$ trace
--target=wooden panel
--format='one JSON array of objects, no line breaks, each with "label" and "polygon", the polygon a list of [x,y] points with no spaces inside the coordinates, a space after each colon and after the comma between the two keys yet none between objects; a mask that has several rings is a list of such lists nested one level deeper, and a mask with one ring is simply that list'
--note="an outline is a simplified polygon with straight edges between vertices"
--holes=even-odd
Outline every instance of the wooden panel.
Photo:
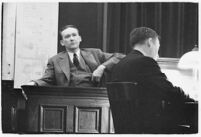
[{"label": "wooden panel", "polygon": [[66,113],[67,111],[65,106],[51,106],[43,105],[45,106],[40,106],[40,132],[65,132],[65,125]]},{"label": "wooden panel", "polygon": [[[108,128],[109,130],[109,108],[108,106],[103,106],[101,107],[100,124],[101,122],[100,131],[102,133],[108,133],[109,132]],[[106,124],[103,126],[102,127],[102,123],[108,123],[108,124]]]},{"label": "wooden panel", "polygon": [[112,113],[110,108],[109,111],[109,133],[115,133],[115,131],[114,127]]},{"label": "wooden panel", "polygon": [[69,133],[73,133],[74,129],[73,124],[74,126],[74,117],[73,119],[74,115],[74,106],[72,105],[68,105],[67,119],[66,124],[66,132]]},{"label": "wooden panel", "polygon": [[16,108],[15,107],[11,107],[11,127],[12,131],[16,131],[17,123],[16,114],[17,116],[16,112]]},{"label": "wooden panel", "polygon": [[76,110],[75,117],[75,132],[78,133],[100,133],[100,120],[101,108],[99,107],[75,107],[75,112]]},{"label": "wooden panel", "polygon": [[[110,114],[109,107],[109,101],[107,97],[107,93],[106,88],[83,88],[61,87],[45,87],[27,86],[23,86],[23,89],[28,98],[26,105],[26,109],[27,121],[25,121],[27,129],[25,132],[32,133],[54,133],[52,132],[61,133],[111,133],[112,130],[109,129],[113,124],[110,118],[109,119]],[[52,127],[49,122],[50,120],[56,124]]]},{"label": "wooden panel", "polygon": [[[20,90],[14,89],[13,88],[13,81],[4,80],[0,81],[2,82],[1,87],[2,85],[1,97],[2,101],[1,108],[1,113],[2,119],[1,117],[2,131],[4,133],[11,133],[16,132],[20,128],[16,122],[19,120],[17,119],[23,115],[18,115],[18,111],[22,108],[17,107],[17,99],[20,99],[21,95],[22,94],[16,94],[20,92]],[[24,124],[21,122],[20,120],[20,124]]]}]

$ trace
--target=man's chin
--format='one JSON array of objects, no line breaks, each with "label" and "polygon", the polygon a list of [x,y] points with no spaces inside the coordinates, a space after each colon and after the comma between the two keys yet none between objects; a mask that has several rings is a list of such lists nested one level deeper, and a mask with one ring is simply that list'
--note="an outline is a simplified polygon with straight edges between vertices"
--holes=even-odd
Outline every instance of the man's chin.
[{"label": "man's chin", "polygon": [[76,50],[80,48],[76,46],[77,47],[72,47],[71,50]]},{"label": "man's chin", "polygon": [[66,48],[67,50],[73,52],[77,50],[78,49],[80,48],[78,47],[72,47],[70,48]]}]

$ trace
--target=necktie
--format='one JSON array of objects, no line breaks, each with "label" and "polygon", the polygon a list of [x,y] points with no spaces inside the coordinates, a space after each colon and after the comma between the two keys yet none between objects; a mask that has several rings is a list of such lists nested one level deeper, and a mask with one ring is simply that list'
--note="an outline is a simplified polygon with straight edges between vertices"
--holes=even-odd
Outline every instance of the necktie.
[{"label": "necktie", "polygon": [[73,64],[77,67],[79,66],[79,61],[77,56],[78,55],[74,53],[74,55],[72,56],[74,56],[73,60]]}]

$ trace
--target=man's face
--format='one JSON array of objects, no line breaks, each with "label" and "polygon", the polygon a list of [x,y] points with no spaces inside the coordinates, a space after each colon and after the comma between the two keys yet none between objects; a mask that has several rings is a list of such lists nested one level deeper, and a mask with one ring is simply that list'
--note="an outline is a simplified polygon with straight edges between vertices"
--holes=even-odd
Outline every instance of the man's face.
[{"label": "man's face", "polygon": [[158,56],[159,58],[158,52],[160,47],[160,43],[158,37],[153,39],[152,38],[151,47],[151,55],[153,58],[153,59],[157,60]]},{"label": "man's face", "polygon": [[65,46],[66,50],[73,52],[77,50],[79,47],[79,45],[81,41],[82,40],[80,35],[79,34],[77,29],[75,28],[67,28],[61,32],[62,40],[60,42],[62,46]]}]

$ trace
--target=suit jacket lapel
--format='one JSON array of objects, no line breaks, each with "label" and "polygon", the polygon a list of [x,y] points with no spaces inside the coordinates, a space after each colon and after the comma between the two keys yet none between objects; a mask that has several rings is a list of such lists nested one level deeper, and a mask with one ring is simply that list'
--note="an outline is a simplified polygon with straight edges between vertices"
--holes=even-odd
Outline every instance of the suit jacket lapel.
[{"label": "suit jacket lapel", "polygon": [[66,76],[69,81],[70,77],[70,69],[69,62],[69,58],[66,52],[64,52],[64,53],[60,55],[60,59],[59,64],[62,70]]},{"label": "suit jacket lapel", "polygon": [[98,63],[94,57],[92,53],[81,50],[80,51],[80,52],[87,65],[89,66],[92,71],[93,71],[97,68],[98,64]]}]

